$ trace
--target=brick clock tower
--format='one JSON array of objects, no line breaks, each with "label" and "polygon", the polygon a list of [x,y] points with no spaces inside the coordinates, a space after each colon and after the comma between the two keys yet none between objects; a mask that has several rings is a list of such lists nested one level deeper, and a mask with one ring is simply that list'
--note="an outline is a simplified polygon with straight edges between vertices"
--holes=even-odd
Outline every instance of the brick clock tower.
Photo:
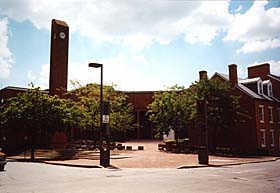
[{"label": "brick clock tower", "polygon": [[69,36],[69,28],[66,22],[54,19],[52,20],[51,35],[51,39],[50,60],[50,72],[49,87],[49,91],[50,95],[57,95],[61,97],[67,90],[67,86],[68,66],[68,58]]}]

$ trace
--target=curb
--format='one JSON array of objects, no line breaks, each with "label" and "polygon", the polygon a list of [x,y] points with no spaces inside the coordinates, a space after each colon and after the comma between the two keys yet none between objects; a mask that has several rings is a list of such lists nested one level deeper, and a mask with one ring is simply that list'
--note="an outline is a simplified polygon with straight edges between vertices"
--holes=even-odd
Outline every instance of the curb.
[{"label": "curb", "polygon": [[213,164],[204,165],[192,166],[183,166],[176,168],[179,169],[187,169],[196,168],[211,167],[221,167],[230,166],[241,165],[248,164],[257,163],[272,162],[276,161],[280,159],[280,157],[278,157],[268,160],[251,161],[245,162],[232,163],[226,164],[217,165]]},{"label": "curb", "polygon": [[44,161],[45,162],[41,162],[43,163],[51,165],[65,166],[69,167],[73,167],[88,168],[103,168],[103,167],[95,165],[84,165],[74,164],[60,163],[56,163]]}]

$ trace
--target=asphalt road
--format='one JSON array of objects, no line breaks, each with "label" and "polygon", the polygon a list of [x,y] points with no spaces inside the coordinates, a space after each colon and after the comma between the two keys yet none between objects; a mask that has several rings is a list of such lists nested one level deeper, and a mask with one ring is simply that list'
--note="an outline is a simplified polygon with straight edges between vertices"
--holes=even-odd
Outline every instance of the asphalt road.
[{"label": "asphalt road", "polygon": [[86,193],[102,193],[106,192],[121,193],[136,193],[140,192],[149,193],[164,193],[197,192],[243,192],[247,193],[256,192],[280,192],[280,161],[260,163],[226,167],[212,168],[213,167],[190,169],[126,169],[122,170],[106,169],[91,169],[49,165],[38,163],[31,163],[9,162],[6,166],[6,171],[0,173],[0,192],[3,193],[53,193],[51,192],[60,193],[64,192],[71,193],[77,192]]}]

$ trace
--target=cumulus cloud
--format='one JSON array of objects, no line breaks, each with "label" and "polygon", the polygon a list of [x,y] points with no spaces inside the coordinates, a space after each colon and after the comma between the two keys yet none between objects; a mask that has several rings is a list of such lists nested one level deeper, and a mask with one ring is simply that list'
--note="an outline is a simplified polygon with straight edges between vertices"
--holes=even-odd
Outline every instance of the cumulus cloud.
[{"label": "cumulus cloud", "polygon": [[83,0],[78,2],[73,0],[40,1],[40,4],[35,0],[24,0],[20,1],[14,0],[2,0],[0,3],[0,12],[18,21],[29,20],[38,28],[45,28],[50,29],[50,21],[53,17],[67,21],[70,26],[72,31],[78,31],[82,34],[96,41],[109,41],[115,43],[123,43],[137,49],[142,49],[148,47],[151,43],[156,42],[163,44],[167,44],[181,36],[190,44],[199,43],[206,44],[210,44],[220,31],[224,31],[232,20],[232,16],[228,12],[229,1],[223,1],[216,2],[198,1],[151,1],[147,0],[141,1],[136,0],[117,2],[119,1],[101,1]]},{"label": "cumulus cloud", "polygon": [[185,18],[179,22],[178,21],[179,26],[183,26],[184,28],[183,32],[185,35],[185,40],[192,44],[196,43],[211,44],[211,41],[216,37],[219,32],[226,31],[230,23],[232,22],[233,16],[228,13],[229,1],[214,1],[216,2],[203,1],[200,7],[193,12],[190,16]]},{"label": "cumulus cloud", "polygon": [[8,43],[8,20],[7,18],[3,18],[2,21],[0,18],[0,70],[0,79],[6,79],[9,77],[11,68],[12,67],[11,65],[13,61],[12,56],[12,54],[9,49],[7,45]]},{"label": "cumulus cloud", "polygon": [[[48,89],[49,87],[49,79],[50,65],[48,64],[43,64],[41,67],[41,69],[39,75],[40,75],[39,78],[39,83],[41,88],[44,89]],[[36,86],[36,83],[35,84]]]},{"label": "cumulus cloud", "polygon": [[236,13],[242,10],[244,8],[240,5],[236,10],[233,11]]},{"label": "cumulus cloud", "polygon": [[264,51],[265,50],[280,47],[280,41],[279,37],[280,33],[280,22],[279,18],[280,12],[280,8],[271,8],[265,11],[265,5],[267,5],[268,1],[255,1],[248,11],[243,14],[236,14],[224,40],[229,41],[238,41],[244,43],[244,44],[241,48],[237,50],[237,53],[248,53]]},{"label": "cumulus cloud", "polygon": [[[104,84],[111,85],[117,85],[116,89],[123,90],[157,90],[161,87],[163,90],[164,81],[160,80],[156,75],[147,75],[147,72],[144,78],[141,72],[143,70],[140,65],[147,65],[145,57],[141,55],[135,55],[127,56],[121,53],[119,53],[112,57],[104,59],[98,61],[94,61],[100,63],[104,64],[103,78]],[[80,84],[84,85],[88,83],[100,83],[100,69],[90,68],[86,65],[92,61],[88,61],[81,64],[69,64],[68,83],[70,80],[79,81]],[[71,85],[69,85],[70,90],[71,89]]]},{"label": "cumulus cloud", "polygon": [[238,53],[248,53],[257,52],[266,51],[264,50],[280,47],[280,39],[268,39],[270,40],[258,41],[249,41],[244,44],[244,46],[236,51]]},{"label": "cumulus cloud", "polygon": [[34,76],[32,70],[28,70],[27,73],[27,77],[30,82],[34,82],[34,81],[36,78],[35,74]]}]

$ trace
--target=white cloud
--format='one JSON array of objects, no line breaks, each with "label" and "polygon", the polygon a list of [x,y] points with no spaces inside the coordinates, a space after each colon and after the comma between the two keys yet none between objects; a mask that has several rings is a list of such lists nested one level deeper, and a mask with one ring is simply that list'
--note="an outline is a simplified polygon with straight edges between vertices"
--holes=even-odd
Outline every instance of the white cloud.
[{"label": "white cloud", "polygon": [[272,60],[265,62],[270,64],[271,71],[271,74],[274,74],[280,76],[280,60],[276,61],[275,60]]},{"label": "white cloud", "polygon": [[[230,23],[232,22],[233,16],[229,14],[228,9],[229,5],[229,1],[214,1],[216,2],[203,1],[201,6],[196,10],[187,18],[185,18],[186,23],[185,24],[185,40],[192,44],[196,43],[211,44],[211,41],[216,37],[218,33],[222,31],[226,31]],[[180,27],[183,23],[179,23]]]},{"label": "white cloud", "polygon": [[0,70],[0,79],[6,79],[9,77],[11,68],[12,67],[11,65],[13,61],[12,56],[12,54],[9,49],[7,43],[8,45],[8,20],[7,18],[3,18],[2,21],[0,18]]},{"label": "white cloud", "polygon": [[226,36],[223,40],[230,41],[238,41],[244,43],[244,44],[241,48],[237,50],[237,53],[247,53],[258,52],[273,48],[279,47],[280,23],[279,17],[280,15],[280,8],[271,8],[265,11],[265,6],[269,1],[254,1],[254,3],[246,13],[242,14],[236,14],[229,30],[228,31]]},{"label": "white cloud", "polygon": [[[39,81],[40,86],[39,84],[39,86],[43,89],[48,89],[49,87],[49,79],[50,65],[48,64],[44,64],[41,66]],[[35,84],[36,86],[36,83]]]},{"label": "white cloud", "polygon": [[34,76],[32,70],[28,70],[27,73],[27,77],[30,82],[34,82],[34,81],[36,78],[36,76]]},{"label": "white cloud", "polygon": [[239,68],[238,66],[237,71],[239,77],[243,77],[246,76],[246,72],[244,68],[240,67]]},{"label": "white cloud", "polygon": [[280,39],[271,39],[273,40],[256,41],[249,41],[244,44],[244,46],[236,51],[238,53],[245,53],[259,52],[264,51],[268,49],[276,48],[280,47]]},{"label": "white cloud", "polygon": [[[156,90],[164,88],[165,82],[161,80],[157,75],[148,75],[147,72],[143,78],[143,68],[141,68],[142,65],[146,65],[146,60],[144,56],[140,55],[135,55],[127,56],[121,53],[120,53],[115,56],[98,61],[93,61],[100,63],[104,64],[103,69],[103,80],[104,84],[110,85],[115,84],[117,89],[122,90]],[[89,68],[87,64],[92,61],[88,61],[81,64],[69,64],[69,69],[68,80],[77,80],[83,85],[90,83],[100,83],[100,69],[93,68]],[[72,88],[70,84],[69,86],[70,90]]]},{"label": "white cloud", "polygon": [[242,10],[244,8],[240,5],[234,12],[236,13]]},{"label": "white cloud", "polygon": [[186,41],[192,44],[195,43],[210,44],[220,31],[226,30],[233,17],[228,12],[229,1],[212,2],[202,1],[162,1],[158,0],[152,1],[148,0],[140,1],[136,0],[117,2],[119,1],[98,1],[84,0],[80,1],[72,0],[40,1],[40,4],[35,0],[2,0],[0,3],[0,13],[8,16],[19,21],[29,20],[38,28],[43,28],[50,29],[50,20],[54,18],[65,20],[69,25],[71,31],[78,31],[82,34],[96,41],[107,41],[115,43],[121,43],[137,49],[142,49],[148,47],[151,43],[156,42],[163,44],[167,44],[181,36],[185,37]]}]

